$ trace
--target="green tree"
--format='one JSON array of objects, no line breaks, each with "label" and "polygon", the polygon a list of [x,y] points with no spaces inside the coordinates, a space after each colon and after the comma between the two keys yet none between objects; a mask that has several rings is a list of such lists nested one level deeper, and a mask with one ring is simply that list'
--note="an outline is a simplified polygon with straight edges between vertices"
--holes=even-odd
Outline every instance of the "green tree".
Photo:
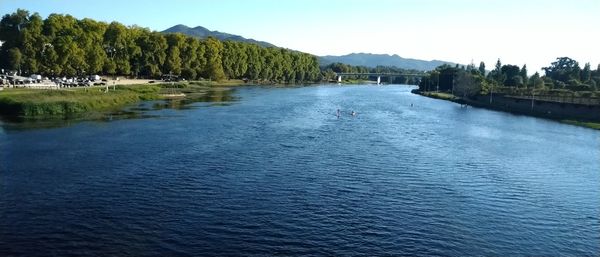
[{"label": "green tree", "polygon": [[586,82],[590,81],[591,79],[591,68],[590,63],[586,63],[582,71],[581,72],[581,81]]},{"label": "green tree", "polygon": [[189,80],[197,79],[197,71],[200,65],[198,59],[197,61],[198,56],[198,52],[200,47],[200,43],[198,39],[191,37],[187,37],[184,42],[183,47],[181,51],[182,67],[182,76]]},{"label": "green tree", "polygon": [[552,62],[551,66],[542,68],[545,72],[547,77],[567,84],[569,80],[574,79],[579,79],[579,73],[580,71],[578,62],[568,57],[558,57],[556,62]]},{"label": "green tree", "polygon": [[8,52],[8,61],[9,59],[10,68],[13,70],[18,71],[21,69],[22,61],[22,55],[19,49],[17,48],[11,48]]},{"label": "green tree", "polygon": [[225,79],[225,74],[223,68],[221,56],[221,51],[223,50],[223,46],[222,42],[212,37],[208,37],[205,42],[206,48],[205,57],[207,61],[206,69],[204,73],[204,76],[211,79],[211,80],[215,80],[219,81]]},{"label": "green tree", "polygon": [[483,61],[481,62],[480,63],[478,70],[480,74],[484,76],[486,75],[485,68],[485,64]]},{"label": "green tree", "polygon": [[507,77],[502,71],[502,65],[500,59],[498,59],[494,69],[489,75],[491,78],[495,80],[498,84],[503,85]]},{"label": "green tree", "polygon": [[520,75],[516,75],[512,77],[510,81],[511,81],[510,84],[515,87],[522,87],[524,85],[524,81],[522,76]]},{"label": "green tree", "polygon": [[457,72],[457,74],[454,83],[454,89],[453,93],[458,96],[465,98],[471,97],[476,95],[480,93],[482,88],[481,89],[481,84],[480,80],[476,79],[480,75],[474,75],[469,72],[461,71]]},{"label": "green tree", "polygon": [[271,52],[267,49],[265,48],[261,48],[260,50],[261,54],[264,58],[263,68],[260,75],[261,79],[268,80],[266,81],[270,81],[274,78],[273,77],[274,59]]},{"label": "green tree", "polygon": [[179,47],[175,46],[174,46],[170,48],[168,52],[167,57],[165,64],[165,73],[174,74],[179,75],[181,72],[182,66],[181,68],[181,63],[180,52]]},{"label": "green tree", "polygon": [[19,40],[21,31],[26,27],[29,21],[30,16],[28,11],[22,9],[18,9],[15,13],[9,15],[9,14],[4,15],[0,22],[0,40],[6,42],[13,47],[17,45]]},{"label": "green tree", "polygon": [[48,17],[44,23],[44,33],[49,43],[48,48],[53,49],[56,53],[57,57],[55,63],[50,66],[55,67],[54,71],[57,75],[70,76],[81,74],[88,69],[88,65],[84,57],[85,52],[80,46],[80,42],[79,42],[85,33],[79,25],[77,19],[69,15],[61,15],[53,14]]},{"label": "green tree", "polygon": [[14,13],[9,15],[9,14],[4,15],[0,21],[0,41],[4,42],[0,48],[0,66],[4,67],[8,67],[12,66],[11,62],[10,53],[10,49],[15,48],[21,48],[21,35],[22,29],[26,28],[29,18],[29,12],[23,9],[19,9]]},{"label": "green tree", "polygon": [[236,77],[239,78],[244,78],[244,77],[247,72],[248,67],[248,63],[247,48],[249,44],[244,44],[238,43],[237,47],[239,48],[237,49],[238,55],[238,62],[236,62]]},{"label": "green tree", "polygon": [[196,70],[197,78],[202,78],[202,77],[204,73],[207,69],[206,48],[206,44],[202,41],[199,41],[199,45],[195,55],[194,61],[192,65],[191,64],[191,69],[192,67]]},{"label": "green tree", "polygon": [[[111,22],[106,30],[104,37],[104,48],[106,52],[108,57],[107,61],[109,64],[104,66],[111,68],[114,66],[115,72],[121,74],[125,75],[130,74],[131,70],[130,56],[128,51],[131,44],[133,43],[129,41],[133,39],[128,35],[128,29],[123,25],[117,22]],[[110,70],[104,70],[111,74]]]},{"label": "green tree", "polygon": [[516,79],[515,80],[515,76],[520,76],[521,71],[519,67],[515,65],[503,65],[501,69],[501,73],[503,77],[507,78],[509,78],[504,81],[504,85],[510,87],[515,87],[519,85],[520,81],[522,85],[522,77],[520,80]]},{"label": "green tree", "polygon": [[21,35],[20,39],[21,43],[20,47],[23,57],[22,56],[23,62],[22,69],[29,74],[38,73],[41,68],[40,59],[41,61],[41,51],[38,49],[42,49],[45,42],[42,32],[43,21],[41,17],[36,13],[28,17],[28,22],[21,30]]},{"label": "green tree", "polygon": [[529,80],[530,85],[532,88],[539,89],[544,87],[544,82],[542,78],[540,76],[538,72],[537,72],[533,74]]},{"label": "green tree", "polygon": [[520,71],[520,74],[522,82],[521,84],[526,86],[527,84],[528,86],[528,74],[526,64],[524,64]]},{"label": "green tree", "polygon": [[260,51],[260,47],[257,45],[253,44],[248,46],[247,51],[248,62],[247,77],[253,80],[256,80],[260,78],[264,64],[264,56],[261,55]]},{"label": "green tree", "polygon": [[182,66],[181,49],[186,49],[186,37],[182,34],[177,33],[173,34],[167,34],[165,37],[167,41],[168,47],[167,54],[167,58],[165,62],[164,73],[180,75],[182,70]]},{"label": "green tree", "polygon": [[[40,72],[47,75],[70,76],[100,73],[154,77],[167,72],[184,75],[185,78],[194,79],[200,76],[217,80],[227,78],[244,78],[268,80],[281,82],[314,81],[321,78],[318,60],[316,56],[280,48],[264,48],[254,44],[235,42],[222,42],[214,38],[201,40],[179,34],[164,35],[136,26],[127,27],[117,22],[106,23],[88,19],[79,20],[69,15],[51,14],[44,20],[37,14],[30,15],[26,10],[19,10],[15,13],[3,16],[0,22],[0,40],[4,41],[0,49],[0,66],[20,69],[27,73],[35,73]],[[339,66],[343,69],[359,71],[365,67]]]},{"label": "green tree", "polygon": [[83,49],[85,62],[87,65],[87,73],[92,74],[97,74],[101,72],[107,59],[107,55],[102,46],[103,45],[98,43],[103,41],[105,30],[106,32],[107,24],[89,19],[84,19],[79,22],[79,27],[84,31],[79,38],[78,42],[79,46]]},{"label": "green tree", "polygon": [[165,63],[166,57],[166,52],[168,48],[167,42],[165,38],[162,34],[155,32],[151,32],[145,29],[140,35],[137,40],[137,44],[140,46],[141,54],[138,58],[137,63],[139,64],[141,75],[148,77],[157,77],[162,74],[161,69]]}]

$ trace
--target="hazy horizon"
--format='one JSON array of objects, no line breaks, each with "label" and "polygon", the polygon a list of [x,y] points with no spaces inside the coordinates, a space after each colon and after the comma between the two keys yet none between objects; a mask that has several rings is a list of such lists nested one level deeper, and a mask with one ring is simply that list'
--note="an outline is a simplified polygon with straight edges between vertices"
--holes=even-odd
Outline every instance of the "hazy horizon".
[{"label": "hazy horizon", "polygon": [[590,53],[600,42],[599,37],[593,33],[600,24],[596,14],[600,12],[600,2],[591,0],[561,1],[528,1],[500,0],[479,1],[471,0],[445,1],[435,0],[415,1],[396,1],[386,0],[374,2],[358,0],[321,2],[312,0],[279,2],[272,0],[244,1],[229,0],[216,2],[208,1],[174,1],[167,3],[148,3],[140,1],[89,1],[59,0],[42,2],[33,0],[8,0],[0,6],[1,15],[12,13],[19,8],[38,13],[45,18],[52,13],[69,14],[77,18],[90,18],[106,22],[117,21],[127,25],[136,25],[159,31],[181,24],[191,27],[202,26],[210,30],[215,30],[271,43],[278,46],[317,55],[343,55],[352,53],[395,54],[405,58],[428,60],[440,60],[466,64],[484,61],[488,69],[492,69],[498,58],[504,64],[527,65],[531,74],[550,64],[558,57],[567,56],[577,60],[581,66],[589,62],[595,70],[599,60]]}]

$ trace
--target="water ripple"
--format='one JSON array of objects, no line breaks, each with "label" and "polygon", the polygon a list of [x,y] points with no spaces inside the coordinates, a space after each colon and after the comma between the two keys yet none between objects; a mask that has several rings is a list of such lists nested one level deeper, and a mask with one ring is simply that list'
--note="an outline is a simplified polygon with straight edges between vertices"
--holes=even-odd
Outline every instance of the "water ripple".
[{"label": "water ripple", "polygon": [[[230,105],[188,109],[162,118],[118,121],[105,124],[87,123],[56,129],[18,131],[0,135],[0,255],[17,256],[79,255],[94,256],[119,255],[160,255],[175,256],[198,255],[379,255],[458,256],[464,255],[507,256],[593,256],[600,252],[600,143],[598,132],[551,122],[522,122],[535,119],[471,108],[466,110],[452,103],[411,95],[408,87],[322,87],[288,89],[248,88],[237,90],[240,101]],[[359,115],[335,117],[335,109],[357,111]]]}]

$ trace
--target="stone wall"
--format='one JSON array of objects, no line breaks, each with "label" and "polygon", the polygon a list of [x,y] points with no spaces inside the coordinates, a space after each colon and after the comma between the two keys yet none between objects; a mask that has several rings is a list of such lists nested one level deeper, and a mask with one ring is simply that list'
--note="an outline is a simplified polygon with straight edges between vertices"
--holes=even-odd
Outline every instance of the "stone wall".
[{"label": "stone wall", "polygon": [[564,103],[540,100],[534,100],[532,106],[532,100],[494,94],[490,104],[490,95],[481,95],[468,99],[464,99],[465,103],[474,106],[487,108],[504,111],[554,119],[565,119],[574,120],[595,121],[600,122],[600,105],[593,105],[574,103]]}]

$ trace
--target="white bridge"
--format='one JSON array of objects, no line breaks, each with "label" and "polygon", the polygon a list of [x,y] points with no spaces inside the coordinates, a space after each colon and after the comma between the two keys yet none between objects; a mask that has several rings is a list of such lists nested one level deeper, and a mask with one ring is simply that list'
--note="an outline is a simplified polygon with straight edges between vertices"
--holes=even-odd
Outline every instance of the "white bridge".
[{"label": "white bridge", "polygon": [[377,85],[381,84],[381,77],[421,77],[428,76],[428,74],[424,73],[335,73],[337,78],[338,83],[342,83],[342,76],[377,76]]}]

